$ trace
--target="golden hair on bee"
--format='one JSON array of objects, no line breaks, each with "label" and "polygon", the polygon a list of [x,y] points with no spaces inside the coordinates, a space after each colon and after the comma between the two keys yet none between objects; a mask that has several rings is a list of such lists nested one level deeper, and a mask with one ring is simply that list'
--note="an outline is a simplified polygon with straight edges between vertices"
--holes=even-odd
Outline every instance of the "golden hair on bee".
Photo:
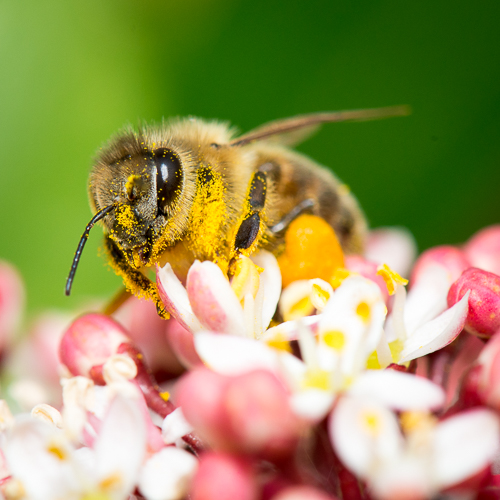
[{"label": "golden hair on bee", "polygon": [[406,106],[395,107],[304,115],[270,123],[238,137],[228,124],[194,118],[179,118],[167,121],[158,126],[146,125],[135,131],[130,127],[118,134],[99,152],[89,178],[89,198],[94,215],[80,240],[66,285],[66,294],[69,295],[79,260],[90,230],[100,220],[104,228],[104,243],[109,262],[131,293],[154,300],[161,316],[166,316],[155,284],[148,278],[148,270],[169,261],[179,278],[183,279],[194,260],[210,260],[218,264],[223,271],[230,274],[232,265],[240,255],[249,255],[258,249],[268,249],[278,255],[283,249],[285,229],[302,212],[309,212],[325,219],[335,231],[345,252],[354,253],[362,250],[366,226],[365,219],[353,195],[331,172],[289,147],[304,139],[321,124],[325,122],[367,120],[409,114]]}]

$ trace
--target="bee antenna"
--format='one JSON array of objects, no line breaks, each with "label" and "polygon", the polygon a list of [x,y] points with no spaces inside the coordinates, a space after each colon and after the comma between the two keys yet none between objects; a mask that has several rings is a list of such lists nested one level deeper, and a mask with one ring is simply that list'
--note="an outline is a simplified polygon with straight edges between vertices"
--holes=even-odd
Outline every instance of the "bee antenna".
[{"label": "bee antenna", "polygon": [[87,241],[90,231],[95,224],[97,222],[105,217],[109,213],[116,208],[115,204],[105,207],[96,213],[87,226],[79,242],[66,283],[65,292],[66,296],[70,295],[73,282],[76,272],[81,255],[84,247]]}]

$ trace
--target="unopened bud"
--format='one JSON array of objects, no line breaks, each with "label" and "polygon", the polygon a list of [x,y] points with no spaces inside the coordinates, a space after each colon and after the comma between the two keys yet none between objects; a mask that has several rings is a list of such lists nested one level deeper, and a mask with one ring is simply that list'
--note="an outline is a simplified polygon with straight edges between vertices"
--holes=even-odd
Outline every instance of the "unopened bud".
[{"label": "unopened bud", "polygon": [[207,452],[201,456],[199,467],[192,484],[190,497],[193,500],[217,500],[224,499],[255,500],[259,497],[257,483],[252,465],[250,461],[243,458],[223,453]]},{"label": "unopened bud", "polygon": [[464,248],[465,255],[469,260],[472,266],[500,275],[500,225],[494,225],[483,229],[474,235],[466,244]]},{"label": "unopened bud", "polygon": [[452,285],[449,291],[447,300],[450,307],[459,301],[469,289],[471,291],[468,302],[469,308],[465,328],[468,332],[480,337],[489,338],[500,328],[500,276],[475,268],[470,268],[463,272],[459,279]]},{"label": "unopened bud", "polygon": [[99,314],[87,314],[74,321],[65,333],[61,341],[59,350],[61,362],[66,365],[72,374],[90,377],[92,368],[102,365],[107,361],[109,357],[116,353],[120,345],[130,341],[123,328],[109,317]]}]

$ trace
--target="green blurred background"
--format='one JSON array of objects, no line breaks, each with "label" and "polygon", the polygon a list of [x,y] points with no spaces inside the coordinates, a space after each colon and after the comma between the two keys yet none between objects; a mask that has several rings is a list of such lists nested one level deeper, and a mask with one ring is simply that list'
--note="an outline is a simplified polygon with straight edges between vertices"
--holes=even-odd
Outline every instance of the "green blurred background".
[{"label": "green blurred background", "polygon": [[87,199],[86,183],[93,153],[123,124],[188,114],[231,121],[243,131],[273,119],[315,111],[409,104],[414,109],[411,117],[375,122],[328,125],[299,149],[334,169],[358,196],[372,226],[404,225],[413,232],[421,250],[434,244],[462,242],[481,227],[500,221],[500,1],[398,0],[285,2],[269,1],[190,0],[179,2],[153,0],[5,0],[0,2],[0,119],[1,217],[0,256],[19,267],[28,286],[28,307],[31,312],[48,307],[73,307],[92,296],[112,295],[120,281],[97,254],[101,241],[100,228],[91,234],[70,299],[63,295],[65,280],[79,237],[91,216]]}]

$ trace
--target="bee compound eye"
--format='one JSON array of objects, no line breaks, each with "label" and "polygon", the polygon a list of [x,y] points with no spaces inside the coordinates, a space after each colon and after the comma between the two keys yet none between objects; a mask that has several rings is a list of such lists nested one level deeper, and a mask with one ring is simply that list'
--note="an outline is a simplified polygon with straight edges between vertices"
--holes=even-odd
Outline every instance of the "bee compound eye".
[{"label": "bee compound eye", "polygon": [[183,173],[181,161],[177,153],[167,148],[160,148],[154,152],[154,161],[156,168],[158,211],[163,214],[167,213],[168,206],[172,204],[178,196],[181,189]]}]

